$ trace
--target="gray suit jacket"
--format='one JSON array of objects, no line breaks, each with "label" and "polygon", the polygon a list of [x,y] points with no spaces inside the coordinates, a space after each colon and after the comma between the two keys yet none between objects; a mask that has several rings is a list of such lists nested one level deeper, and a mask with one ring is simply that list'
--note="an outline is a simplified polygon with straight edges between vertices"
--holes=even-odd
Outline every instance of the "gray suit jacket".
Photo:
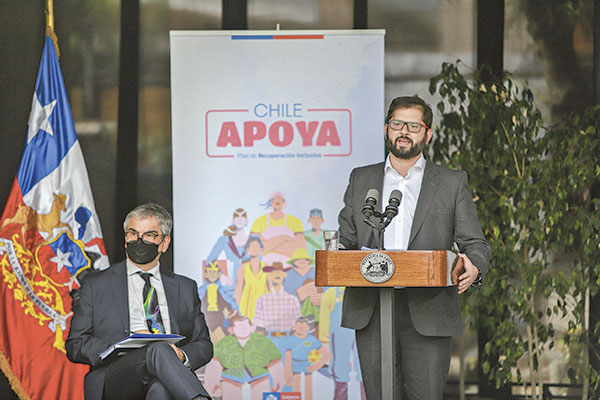
[{"label": "gray suit jacket", "polygon": [[[101,272],[92,272],[83,280],[80,292],[80,299],[74,308],[74,313],[68,338],[65,343],[68,358],[74,362],[87,364],[91,366],[89,373],[85,377],[84,387],[86,399],[101,399],[106,368],[106,363],[100,361],[99,354],[111,345],[126,337],[129,329],[128,289],[125,260]],[[202,312],[196,284],[193,280],[173,273],[167,270],[161,269],[161,274],[169,310],[171,332],[185,337],[178,345],[186,354],[194,370],[211,361],[213,353],[213,347],[209,337],[208,329]]]},{"label": "gray suit jacket", "polygon": [[[459,251],[466,254],[473,263],[485,275],[491,256],[490,248],[482,233],[465,172],[448,169],[427,161],[409,239],[408,250],[450,250],[454,242],[458,245]],[[445,288],[406,288],[410,316],[416,331],[425,336],[452,336],[461,334],[462,330],[460,303],[456,285]],[[377,248],[376,238],[372,228],[363,222],[362,209],[368,189],[375,188],[382,192],[385,162],[354,169],[351,173],[349,183],[344,196],[344,206],[339,215],[339,225],[340,243],[348,249],[359,249],[364,246],[371,248]],[[353,288],[346,289],[343,305],[342,326],[354,329],[362,329],[368,324],[378,301],[378,292],[376,288]],[[379,212],[382,204],[381,197],[378,201]]]}]

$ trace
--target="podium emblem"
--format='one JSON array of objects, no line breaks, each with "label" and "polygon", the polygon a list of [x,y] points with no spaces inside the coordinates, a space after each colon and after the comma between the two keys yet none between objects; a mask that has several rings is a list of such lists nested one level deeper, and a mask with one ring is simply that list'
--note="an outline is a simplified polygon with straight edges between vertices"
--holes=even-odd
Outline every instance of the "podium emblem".
[{"label": "podium emblem", "polygon": [[395,267],[393,260],[386,254],[378,252],[373,252],[365,256],[362,261],[360,266],[363,277],[372,283],[383,283],[390,279],[394,273]]}]

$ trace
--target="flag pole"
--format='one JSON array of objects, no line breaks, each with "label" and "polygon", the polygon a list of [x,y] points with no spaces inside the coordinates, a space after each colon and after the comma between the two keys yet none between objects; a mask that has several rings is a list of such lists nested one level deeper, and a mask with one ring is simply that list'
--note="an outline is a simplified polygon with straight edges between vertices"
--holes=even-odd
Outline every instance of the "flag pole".
[{"label": "flag pole", "polygon": [[58,44],[58,40],[57,36],[54,31],[54,23],[53,0],[47,0],[46,3],[47,5],[45,13],[46,13],[46,36],[49,36],[53,41],[56,53],[58,58],[60,58],[60,52]]}]

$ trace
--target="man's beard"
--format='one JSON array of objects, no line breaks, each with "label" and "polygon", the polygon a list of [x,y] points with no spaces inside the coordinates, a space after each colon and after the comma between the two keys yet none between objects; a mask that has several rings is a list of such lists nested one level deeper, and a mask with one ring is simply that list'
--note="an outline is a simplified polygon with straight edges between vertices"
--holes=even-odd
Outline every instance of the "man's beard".
[{"label": "man's beard", "polygon": [[408,160],[413,158],[423,152],[426,145],[426,140],[427,138],[425,134],[421,141],[415,143],[410,137],[406,136],[398,136],[395,140],[402,138],[410,141],[411,145],[408,149],[398,148],[395,145],[390,139],[388,134],[386,132],[386,147],[396,158]]}]

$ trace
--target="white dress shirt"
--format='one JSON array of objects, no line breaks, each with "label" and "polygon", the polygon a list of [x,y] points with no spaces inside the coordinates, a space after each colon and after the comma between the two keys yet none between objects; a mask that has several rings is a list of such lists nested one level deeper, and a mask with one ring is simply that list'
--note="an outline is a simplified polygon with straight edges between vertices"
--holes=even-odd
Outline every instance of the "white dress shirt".
[{"label": "white dress shirt", "polygon": [[[143,331],[148,329],[143,305],[144,301],[143,290],[145,283],[144,279],[139,274],[139,272],[146,272],[151,274],[150,283],[155,289],[160,309],[160,313],[165,331],[164,333],[171,334],[171,329],[168,306],[165,292],[160,271],[160,262],[155,267],[148,271],[144,271],[139,268],[128,259],[126,259],[128,288],[128,300],[130,323],[130,332]],[[186,367],[191,368],[191,363],[185,351],[180,349],[183,353],[185,359],[183,362]]]},{"label": "white dress shirt", "polygon": [[425,159],[422,154],[415,165],[410,168],[406,177],[402,177],[392,166],[388,155],[385,165],[382,193],[382,212],[389,202],[389,197],[392,191],[396,189],[402,192],[402,197],[399,207],[399,211],[397,215],[386,229],[384,235],[384,247],[388,250],[407,250],[409,238],[416,207],[422,184],[423,176],[426,163]]},{"label": "white dress shirt", "polygon": [[159,268],[160,264],[148,271],[144,271],[139,268],[128,259],[126,260],[128,280],[128,296],[130,325],[129,329],[132,332],[143,330],[148,330],[145,317],[143,290],[145,282],[138,272],[146,272],[152,274],[150,279],[151,285],[155,288],[157,296],[164,328],[166,333],[171,333],[171,329],[168,306],[166,297]]}]

